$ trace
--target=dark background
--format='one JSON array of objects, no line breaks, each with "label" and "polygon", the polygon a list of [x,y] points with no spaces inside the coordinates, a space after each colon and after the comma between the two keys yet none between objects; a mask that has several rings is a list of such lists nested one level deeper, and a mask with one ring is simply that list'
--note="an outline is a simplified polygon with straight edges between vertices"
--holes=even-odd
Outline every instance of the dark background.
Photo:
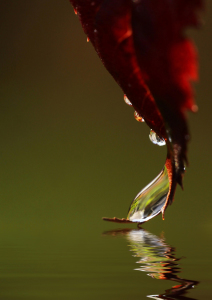
[{"label": "dark background", "polygon": [[[125,217],[130,203],[139,190],[157,175],[163,166],[166,154],[166,147],[157,147],[148,140],[149,128],[144,124],[136,122],[133,117],[133,110],[123,102],[123,93],[102,65],[91,44],[86,42],[86,37],[69,1],[26,1],[22,0],[14,1],[0,1],[1,20],[0,79],[0,126],[1,146],[0,150],[1,174],[1,198],[0,221],[3,225],[24,222],[36,223],[45,222],[91,222],[101,221],[101,216],[110,216]],[[207,1],[205,24],[200,31],[191,30],[191,34],[199,50],[200,60],[200,81],[195,86],[197,103],[200,111],[195,115],[189,114],[189,121],[192,139],[189,145],[189,166],[184,180],[185,192],[178,188],[174,204],[166,212],[166,223],[175,222],[180,218],[184,222],[198,221],[212,224],[211,217],[211,159],[212,148],[211,117],[212,113],[211,94],[211,46],[211,23],[212,3]],[[162,218],[158,217],[156,222],[160,224]]]}]

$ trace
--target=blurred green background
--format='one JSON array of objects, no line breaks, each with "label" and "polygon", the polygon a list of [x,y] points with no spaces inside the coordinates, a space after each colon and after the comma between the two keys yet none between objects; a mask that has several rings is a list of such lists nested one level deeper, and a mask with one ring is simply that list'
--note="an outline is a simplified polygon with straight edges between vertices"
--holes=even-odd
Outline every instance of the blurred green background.
[{"label": "blurred green background", "polygon": [[[44,223],[55,222],[60,219],[70,225],[73,222],[89,222],[89,226],[98,219],[101,223],[101,216],[116,216],[125,217],[129,204],[139,190],[157,175],[163,166],[166,154],[166,147],[158,147],[150,143],[148,137],[149,129],[146,125],[136,122],[133,117],[133,110],[123,102],[123,93],[102,65],[91,44],[86,42],[86,37],[69,1],[28,1],[20,0],[18,1],[1,1],[1,90],[0,126],[1,146],[1,200],[0,221],[11,226],[17,222]],[[189,146],[189,166],[184,180],[185,192],[178,190],[174,204],[167,210],[165,223],[169,223],[181,219],[188,223],[193,220],[212,224],[211,217],[212,202],[210,201],[211,187],[212,148],[211,127],[211,54],[212,50],[211,27],[211,17],[212,3],[208,1],[204,27],[198,31],[192,31],[200,56],[200,82],[195,85],[197,102],[200,112],[189,117],[192,140]]]},{"label": "blurred green background", "polygon": [[[68,0],[39,0],[33,1],[17,0],[0,1],[1,18],[0,23],[1,46],[0,51],[0,135],[1,139],[0,156],[0,243],[2,247],[28,247],[32,249],[45,247],[46,252],[56,249],[66,249],[69,253],[100,251],[99,238],[103,231],[117,226],[102,221],[100,217],[126,217],[129,205],[138,192],[158,174],[162,168],[166,157],[166,148],[153,145],[148,139],[149,129],[146,124],[135,122],[132,109],[123,102],[123,93],[100,61],[91,44],[87,42],[79,21]],[[192,254],[189,247],[193,248],[195,241],[199,241],[195,246],[195,251],[202,257],[202,245],[207,246],[204,251],[210,256],[212,243],[211,238],[212,226],[211,211],[212,207],[211,194],[212,146],[211,127],[212,104],[211,100],[212,38],[212,2],[208,0],[204,26],[198,31],[188,30],[198,47],[200,59],[200,81],[195,86],[197,103],[200,111],[195,115],[189,114],[189,121],[192,138],[188,155],[190,164],[185,175],[183,192],[178,188],[173,205],[167,209],[164,222],[160,215],[143,226],[157,235],[165,231],[166,238],[178,248],[182,247],[187,256]],[[8,259],[2,256],[1,260],[3,273],[13,274],[14,265],[18,268],[17,261],[8,270],[8,263],[14,256],[14,252]],[[104,251],[118,251],[120,245],[112,245],[104,240]],[[132,256],[128,253],[124,253],[124,257]]]}]

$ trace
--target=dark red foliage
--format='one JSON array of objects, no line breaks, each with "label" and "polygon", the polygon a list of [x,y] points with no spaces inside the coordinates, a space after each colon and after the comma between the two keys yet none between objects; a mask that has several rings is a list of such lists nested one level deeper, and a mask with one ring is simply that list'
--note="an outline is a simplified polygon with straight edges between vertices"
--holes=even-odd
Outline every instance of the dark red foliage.
[{"label": "dark red foliage", "polygon": [[185,36],[184,32],[187,27],[197,27],[199,23],[198,13],[203,9],[203,0],[85,0],[70,0],[79,17],[85,32],[105,66],[120,86],[131,102],[136,111],[144,118],[149,127],[166,140],[168,150],[166,164],[169,173],[170,191],[166,204],[163,209],[163,214],[167,205],[172,202],[177,182],[182,186],[182,179],[184,172],[184,165],[187,161],[187,144],[189,137],[185,113],[186,110],[196,111],[197,107],[194,103],[192,88],[190,82],[197,80],[197,55],[192,42]]}]

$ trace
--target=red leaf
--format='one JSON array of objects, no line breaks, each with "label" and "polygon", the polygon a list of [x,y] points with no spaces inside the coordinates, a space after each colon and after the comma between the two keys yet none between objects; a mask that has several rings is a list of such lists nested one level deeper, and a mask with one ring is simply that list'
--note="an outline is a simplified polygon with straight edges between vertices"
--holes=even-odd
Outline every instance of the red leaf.
[{"label": "red leaf", "polygon": [[192,42],[185,36],[184,32],[187,27],[199,25],[198,12],[203,9],[203,0],[94,0],[71,0],[75,10],[78,14],[84,30],[105,66],[126,94],[135,109],[145,120],[149,127],[166,140],[167,146],[167,155],[166,166],[168,170],[170,187],[166,203],[163,208],[163,214],[168,204],[172,203],[177,183],[182,186],[182,179],[184,172],[184,165],[187,161],[187,144],[189,137],[185,113],[186,110],[196,111],[198,107],[194,104],[192,88],[190,82],[197,80],[197,55]]}]

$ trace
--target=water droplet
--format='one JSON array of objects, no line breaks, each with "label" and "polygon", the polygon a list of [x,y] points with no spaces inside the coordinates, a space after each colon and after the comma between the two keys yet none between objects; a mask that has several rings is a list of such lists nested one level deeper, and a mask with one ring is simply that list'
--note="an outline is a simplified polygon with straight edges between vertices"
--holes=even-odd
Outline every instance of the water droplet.
[{"label": "water droplet", "polygon": [[145,120],[141,117],[137,111],[135,111],[134,114],[135,119],[139,122],[145,122]]},{"label": "water droplet", "polygon": [[127,105],[132,106],[132,104],[129,99],[128,99],[126,95],[124,95],[124,100]]},{"label": "water droplet", "polygon": [[87,42],[91,41],[90,40],[88,36],[87,38]]},{"label": "water droplet", "polygon": [[193,104],[191,108],[192,112],[194,112],[194,113],[198,111],[198,107],[195,103],[194,106]]},{"label": "water droplet", "polygon": [[166,145],[166,143],[164,139],[159,137],[152,129],[150,131],[149,138],[152,143],[158,145],[158,146],[162,146]]},{"label": "water droplet", "polygon": [[76,9],[74,9],[74,10],[75,15],[79,14],[78,13]]},{"label": "water droplet", "polygon": [[169,191],[169,184],[168,173],[165,165],[160,174],[150,183],[143,189],[140,192],[135,198],[132,203],[129,210],[127,218],[128,219],[133,222],[146,222],[160,213],[166,201],[167,195]]}]

